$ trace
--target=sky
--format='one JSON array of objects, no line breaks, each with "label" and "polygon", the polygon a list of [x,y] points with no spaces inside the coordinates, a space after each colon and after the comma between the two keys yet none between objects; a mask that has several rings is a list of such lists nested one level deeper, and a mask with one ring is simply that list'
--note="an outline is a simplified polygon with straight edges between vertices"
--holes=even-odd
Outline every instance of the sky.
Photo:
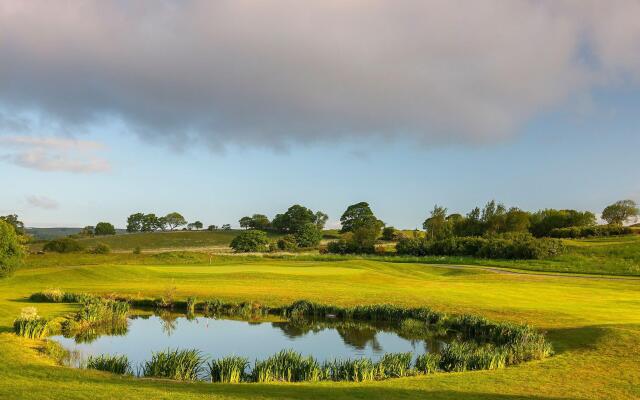
[{"label": "sky", "polygon": [[254,213],[275,214],[296,203],[330,214],[329,226],[336,226],[347,205],[365,200],[386,224],[409,229],[419,227],[436,203],[461,214],[492,199],[525,209],[572,208],[597,212],[618,199],[640,200],[640,23],[640,1],[441,1],[333,0],[301,2],[292,0],[235,1],[68,1],[64,2],[0,0],[0,183],[0,215],[17,213],[28,227],[84,226],[107,220],[122,228],[133,212],[180,212],[190,221],[221,225]]}]

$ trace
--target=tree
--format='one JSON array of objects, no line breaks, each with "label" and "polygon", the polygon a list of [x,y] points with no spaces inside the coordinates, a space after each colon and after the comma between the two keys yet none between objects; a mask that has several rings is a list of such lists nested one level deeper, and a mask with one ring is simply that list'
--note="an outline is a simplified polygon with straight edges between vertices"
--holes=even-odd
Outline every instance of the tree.
[{"label": "tree", "polygon": [[95,227],[93,226],[86,226],[78,233],[82,236],[93,236],[94,234]]},{"label": "tree", "polygon": [[193,224],[195,228],[195,229],[199,230],[203,228],[203,223],[200,221],[195,221]]},{"label": "tree", "polygon": [[628,221],[637,219],[640,211],[634,200],[621,200],[606,207],[602,213],[602,218],[610,224],[613,225],[623,225]]},{"label": "tree", "polygon": [[21,266],[25,253],[22,243],[22,241],[14,226],[3,218],[0,221],[0,278],[7,276],[20,266]]},{"label": "tree", "polygon": [[17,234],[19,235],[23,235],[24,233],[24,223],[18,219],[20,218],[15,214],[11,214],[4,216],[0,216],[0,220],[5,222],[12,226]]},{"label": "tree", "polygon": [[314,222],[319,230],[323,230],[325,226],[328,219],[328,215],[327,214],[322,212],[323,211],[317,211],[314,216]]},{"label": "tree", "polygon": [[315,223],[310,222],[307,223],[296,232],[295,235],[296,242],[299,247],[308,248],[314,247],[318,246],[322,238],[322,234],[321,230],[317,227]]},{"label": "tree", "polygon": [[504,228],[503,232],[528,232],[530,224],[530,214],[527,212],[519,209],[515,207],[511,207],[505,216],[504,224]]},{"label": "tree", "polygon": [[270,227],[271,223],[269,219],[266,215],[258,214],[253,214],[252,218],[251,216],[250,227],[253,229],[263,230],[267,230]]},{"label": "tree", "polygon": [[544,209],[530,215],[530,225],[529,230],[534,236],[539,237],[548,236],[553,229],[560,228],[578,227],[595,225],[596,221],[594,214],[588,211],[581,212],[574,210],[566,210]]},{"label": "tree", "polygon": [[186,227],[186,229],[190,231],[194,229],[195,228],[195,224],[193,223],[188,223]]},{"label": "tree", "polygon": [[360,202],[349,206],[342,215],[340,219],[342,227],[341,231],[342,233],[351,232],[359,225],[366,221],[374,215],[367,202]]},{"label": "tree", "polygon": [[146,232],[152,232],[156,231],[159,227],[159,220],[157,216],[155,214],[151,213],[152,214],[145,214],[142,219],[141,230],[141,231]]},{"label": "tree", "polygon": [[128,233],[139,232],[142,230],[142,225],[144,218],[145,215],[142,213],[137,213],[130,215],[127,220],[127,226],[126,228]]},{"label": "tree", "polygon": [[312,210],[297,204],[288,208],[288,210],[283,214],[277,214],[274,218],[271,224],[277,231],[284,233],[295,233],[299,230],[306,224],[315,222],[315,215]]},{"label": "tree", "polygon": [[167,227],[171,230],[173,230],[181,226],[183,226],[187,224],[186,220],[182,215],[177,212],[173,212],[168,214],[164,217]]},{"label": "tree", "polygon": [[249,230],[242,232],[231,241],[230,247],[237,252],[261,252],[267,250],[269,241],[268,240],[267,235],[264,231],[254,230]]},{"label": "tree", "polygon": [[240,227],[246,229],[250,229],[252,220],[251,217],[247,216],[240,218],[239,223]]},{"label": "tree", "polygon": [[392,226],[387,226],[389,227],[384,227],[382,231],[382,240],[388,241],[392,241],[397,239],[398,235],[397,230]]},{"label": "tree", "polygon": [[100,222],[96,224],[95,229],[94,231],[95,235],[115,235],[116,233],[115,227],[110,223],[106,222]]},{"label": "tree", "polygon": [[444,239],[453,235],[452,222],[446,218],[447,214],[447,209],[436,204],[431,212],[431,216],[424,221],[423,226],[429,238],[435,240],[439,240]]},{"label": "tree", "polygon": [[354,227],[352,231],[346,233],[343,238],[337,241],[330,242],[327,248],[329,252],[338,253],[373,253],[375,250],[375,243],[384,224],[373,215],[364,215]]},{"label": "tree", "polygon": [[231,225],[229,224],[223,224],[221,229],[225,231],[227,231],[231,230]]},{"label": "tree", "polygon": [[220,228],[216,225],[209,225],[207,229],[209,231],[215,231],[219,229]]}]

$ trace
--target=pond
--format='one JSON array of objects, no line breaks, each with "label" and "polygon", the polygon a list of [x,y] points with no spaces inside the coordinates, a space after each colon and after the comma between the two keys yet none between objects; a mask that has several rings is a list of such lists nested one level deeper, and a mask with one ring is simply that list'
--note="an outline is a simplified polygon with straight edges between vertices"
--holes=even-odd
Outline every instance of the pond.
[{"label": "pond", "polygon": [[426,352],[438,352],[447,344],[444,337],[417,337],[402,331],[400,326],[329,319],[317,320],[252,321],[217,318],[206,316],[187,316],[183,314],[166,313],[150,315],[131,315],[125,325],[112,327],[106,332],[86,332],[79,336],[67,337],[60,335],[50,337],[68,350],[73,356],[67,364],[77,367],[82,366],[88,356],[104,354],[120,354],[126,355],[134,367],[151,359],[152,353],[168,349],[197,349],[210,359],[233,355],[247,357],[250,361],[264,359],[284,349],[292,349],[304,355],[311,355],[321,362],[327,360],[367,357],[376,362],[384,353],[411,352],[415,357]]}]

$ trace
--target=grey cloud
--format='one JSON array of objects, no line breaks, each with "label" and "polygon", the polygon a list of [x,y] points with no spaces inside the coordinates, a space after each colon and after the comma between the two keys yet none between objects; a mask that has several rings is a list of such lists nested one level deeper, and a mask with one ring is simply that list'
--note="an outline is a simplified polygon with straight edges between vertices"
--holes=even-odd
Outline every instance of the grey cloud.
[{"label": "grey cloud", "polygon": [[50,210],[59,208],[59,204],[54,200],[45,196],[30,195],[26,197],[27,203],[35,207]]},{"label": "grey cloud", "polygon": [[235,1],[76,1],[62,2],[14,0],[0,4],[0,106],[20,110],[32,109],[65,126],[83,126],[111,116],[123,121],[130,130],[149,140],[161,139],[175,145],[203,141],[212,147],[234,144],[277,147],[290,142],[311,142],[370,136],[409,137],[425,143],[486,142],[509,136],[534,115],[565,104],[568,99],[588,95],[593,88],[621,83],[622,77],[636,85],[640,80],[640,27],[635,20],[640,13],[640,2],[620,0],[615,2],[507,1],[460,2],[411,0]]}]

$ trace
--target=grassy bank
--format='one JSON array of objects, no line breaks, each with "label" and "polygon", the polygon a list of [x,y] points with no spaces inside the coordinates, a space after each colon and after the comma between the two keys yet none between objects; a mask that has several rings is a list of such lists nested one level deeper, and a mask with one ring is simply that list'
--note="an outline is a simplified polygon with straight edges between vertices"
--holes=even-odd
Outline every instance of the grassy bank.
[{"label": "grassy bank", "polygon": [[[594,399],[599,398],[626,399],[640,396],[640,286],[636,281],[595,280],[503,274],[477,270],[444,269],[416,263],[395,263],[361,259],[328,261],[311,261],[231,257],[219,259],[210,266],[196,255],[196,263],[179,263],[179,257],[154,264],[152,255],[143,255],[141,263],[121,262],[115,254],[80,265],[58,259],[47,264],[45,254],[40,264],[22,270],[0,283],[0,350],[4,358],[0,366],[0,398],[38,399],[43,398],[123,398],[138,399],[161,398],[195,399],[200,398],[264,399],[299,398],[354,398],[514,399],[535,398]],[[13,320],[25,306],[34,306],[27,299],[30,293],[56,286],[67,291],[107,294],[115,292],[144,297],[159,297],[169,288],[183,301],[189,296],[222,298],[231,301],[254,300],[268,304],[285,304],[300,298],[343,306],[378,303],[390,303],[402,306],[427,306],[446,312],[479,314],[496,320],[529,323],[538,329],[546,331],[558,354],[550,359],[501,370],[439,374],[362,384],[328,382],[298,384],[212,385],[196,383],[186,385],[163,381],[125,378],[99,372],[59,367],[38,352],[39,341],[19,338],[11,333]],[[36,304],[41,315],[51,317],[77,311],[78,306],[69,304]]]}]

